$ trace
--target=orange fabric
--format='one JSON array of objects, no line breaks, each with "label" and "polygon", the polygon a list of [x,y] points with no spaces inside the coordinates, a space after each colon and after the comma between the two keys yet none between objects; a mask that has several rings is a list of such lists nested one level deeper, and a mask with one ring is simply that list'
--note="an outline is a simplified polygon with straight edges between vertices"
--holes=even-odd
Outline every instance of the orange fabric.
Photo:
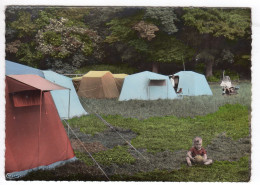
[{"label": "orange fabric", "polygon": [[[5,91],[6,97],[6,136],[5,143],[6,147],[5,156],[5,169],[6,173],[21,171],[34,168],[39,166],[52,164],[53,163],[69,159],[75,156],[69,140],[66,134],[66,132],[62,124],[55,106],[50,92],[42,92],[41,107],[39,105],[19,107],[14,107],[12,95],[9,91],[9,86],[18,85],[6,77],[6,87]],[[32,94],[40,94],[40,91],[32,90]],[[26,84],[20,83],[19,86],[27,86]]]},{"label": "orange fabric", "polygon": [[110,72],[107,72],[102,75],[103,76],[97,77],[85,75],[82,77],[80,85],[78,91],[78,95],[83,97],[92,98],[118,98],[119,96],[119,92],[117,88],[115,80],[113,76]]},{"label": "orange fabric", "polygon": [[115,80],[117,87],[118,91],[121,92],[124,80],[124,78],[115,78]]},{"label": "orange fabric", "polygon": [[[20,82],[24,83],[22,84],[27,84],[27,86],[30,86],[43,91],[56,90],[68,89],[66,88],[61,86],[53,83],[37,75],[27,74],[25,75],[8,75],[8,77]],[[22,91],[18,88],[16,88],[17,91]]]},{"label": "orange fabric", "polygon": [[122,88],[124,81],[125,77],[129,75],[125,74],[113,74],[113,76],[115,80],[119,93],[121,93]]},{"label": "orange fabric", "polygon": [[40,105],[40,92],[42,91],[38,91],[34,90],[35,91],[24,91],[12,94],[14,105],[16,107],[29,106],[36,105]]}]

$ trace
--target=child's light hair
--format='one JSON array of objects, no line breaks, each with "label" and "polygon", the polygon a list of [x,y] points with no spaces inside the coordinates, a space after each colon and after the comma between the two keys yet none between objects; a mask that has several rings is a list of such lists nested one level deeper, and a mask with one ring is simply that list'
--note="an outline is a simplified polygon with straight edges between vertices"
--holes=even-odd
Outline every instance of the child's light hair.
[{"label": "child's light hair", "polygon": [[196,136],[193,140],[193,144],[194,143],[202,142],[202,138],[197,136],[197,138]]}]

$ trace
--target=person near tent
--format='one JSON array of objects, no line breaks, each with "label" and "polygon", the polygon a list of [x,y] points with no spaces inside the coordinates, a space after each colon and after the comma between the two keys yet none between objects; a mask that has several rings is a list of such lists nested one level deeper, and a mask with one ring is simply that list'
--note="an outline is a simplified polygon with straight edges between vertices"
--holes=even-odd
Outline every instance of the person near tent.
[{"label": "person near tent", "polygon": [[175,91],[175,92],[179,93],[177,91],[179,81],[179,77],[178,76],[170,75],[170,80]]},{"label": "person near tent", "polygon": [[[207,156],[207,152],[202,146],[202,138],[200,137],[195,137],[193,140],[193,146],[187,153],[186,161],[188,166],[192,166],[192,162],[193,164],[200,163],[206,165],[212,164],[213,163],[212,159],[208,159]],[[202,159],[201,161],[197,160],[201,158]],[[196,157],[199,156],[198,158]]]}]

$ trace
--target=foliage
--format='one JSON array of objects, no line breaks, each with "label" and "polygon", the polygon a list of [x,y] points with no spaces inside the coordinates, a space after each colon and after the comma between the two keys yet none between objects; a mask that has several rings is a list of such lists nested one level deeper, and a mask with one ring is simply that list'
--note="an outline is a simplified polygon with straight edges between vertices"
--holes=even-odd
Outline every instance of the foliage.
[{"label": "foliage", "polygon": [[38,67],[39,63],[39,61],[43,58],[43,54],[34,47],[36,47],[36,43],[32,42],[28,43],[22,43],[19,45],[19,49],[16,53],[16,55],[21,63],[28,64],[30,66],[34,67]]},{"label": "foliage", "polygon": [[183,18],[186,24],[195,27],[202,34],[209,33],[213,35],[214,37],[218,37],[222,36],[228,39],[233,40],[239,37],[242,37],[250,35],[251,17],[250,19],[251,14],[250,9],[243,9],[241,8],[237,9],[211,8],[184,8],[185,12],[182,18]]},{"label": "foliage", "polygon": [[206,58],[212,58],[217,65],[212,66],[212,69],[232,69],[240,72],[244,72],[250,78],[250,62],[241,56],[250,56],[251,48],[251,13],[249,8],[206,8],[140,7],[59,7],[21,6],[8,6],[6,10],[6,59],[37,67],[44,69],[48,68],[58,72],[67,73],[87,65],[104,63],[105,59],[109,65],[118,61],[133,65],[140,69],[149,70],[151,65],[145,65],[145,62],[156,63],[176,63],[177,66],[184,62],[188,62],[192,61],[193,57],[201,54],[205,49],[216,50],[217,53],[207,52],[208,57],[205,54],[201,59],[209,63]]},{"label": "foliage", "polygon": [[151,41],[156,35],[154,33],[159,30],[157,26],[153,24],[144,22],[145,21],[141,21],[139,22],[133,26],[133,29],[139,32],[140,37],[143,38],[148,39],[146,40]]},{"label": "foliage", "polygon": [[222,161],[215,161],[212,165],[208,166],[198,166],[188,167],[183,165],[181,169],[170,171],[164,171],[156,170],[152,172],[147,173],[143,172],[136,174],[133,176],[122,175],[118,176],[118,175],[112,177],[112,180],[121,181],[159,181],[182,182],[249,182],[250,178],[250,173],[248,169],[250,168],[249,163],[249,156],[244,156],[240,160],[236,162]]},{"label": "foliage", "polygon": [[[156,25],[142,21],[139,22],[136,20],[137,23],[134,24],[132,19],[116,19],[111,21],[108,25],[109,25],[112,32],[107,38],[106,41],[110,43],[117,42],[124,42],[128,43],[128,45],[132,47],[142,55],[146,56],[146,61],[153,62],[182,62],[185,60],[189,60],[194,54],[194,50],[187,46],[182,43],[182,41],[178,40],[174,37],[163,33],[159,33],[155,35],[154,31],[159,31]],[[140,36],[139,38],[134,35],[133,29],[138,31]]]},{"label": "foliage", "polygon": [[18,14],[18,19],[10,24],[11,28],[17,30],[17,34],[18,38],[21,38],[29,36],[33,36],[33,35],[36,31],[36,25],[32,22],[31,18],[31,14],[29,12],[21,11]]},{"label": "foliage", "polygon": [[176,33],[178,30],[178,29],[175,22],[176,22],[179,20],[174,12],[175,8],[169,7],[165,8],[153,7],[147,7],[145,10],[144,18],[153,21],[151,20],[155,20],[154,22],[158,23],[159,26],[162,27],[162,31],[163,31],[170,34]]},{"label": "foliage", "polygon": [[114,74],[124,73],[127,74],[132,74],[137,72],[137,70],[125,64],[122,64],[118,65],[91,65],[83,67],[73,72],[76,74],[85,74],[90,71],[92,70],[97,71],[109,71]]},{"label": "foliage", "polygon": [[183,62],[191,59],[195,53],[195,51],[191,48],[175,38],[167,35],[161,35],[155,39],[150,47],[151,48],[149,52],[150,56],[150,61],[155,61],[163,63],[165,62],[168,63],[172,62],[181,63]]},{"label": "foliage", "polygon": [[66,24],[69,20],[62,18],[60,20],[50,19],[50,24],[37,32],[36,37],[36,41],[38,45],[37,49],[46,55],[50,55],[56,58],[64,58],[69,56],[78,50],[82,52],[86,57],[92,53],[93,43],[98,42],[98,37],[96,33],[92,30],[73,26],[71,27],[67,27]]},{"label": "foliage", "polygon": [[[127,150],[127,147],[125,146],[117,146],[112,149],[108,149],[108,150],[95,153],[92,154],[94,159],[100,164],[105,165],[107,166],[113,164],[111,163],[120,164],[130,164],[135,162],[135,158],[132,157]],[[88,155],[89,154],[85,154],[78,151],[75,152],[75,153],[77,157],[78,158],[83,161],[89,166],[91,166],[95,165],[95,164]]]},{"label": "foliage", "polygon": [[210,82],[219,82],[221,80],[215,76],[211,76],[207,78],[207,81]]}]

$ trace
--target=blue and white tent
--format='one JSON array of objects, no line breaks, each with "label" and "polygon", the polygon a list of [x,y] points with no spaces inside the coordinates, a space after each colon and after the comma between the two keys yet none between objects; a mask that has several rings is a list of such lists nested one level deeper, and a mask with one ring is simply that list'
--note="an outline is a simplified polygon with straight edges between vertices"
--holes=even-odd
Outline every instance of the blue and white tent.
[{"label": "blue and white tent", "polygon": [[179,80],[177,88],[177,93],[181,88],[182,90],[182,95],[192,96],[207,95],[213,95],[208,83],[204,75],[191,71],[181,71],[179,72],[174,74],[174,77],[179,77]]},{"label": "blue and white tent", "polygon": [[5,71],[6,75],[19,75],[30,74],[34,74],[40,76],[44,78],[44,75],[42,71],[38,69],[34,68],[28,66],[13,62],[6,60],[5,63]]},{"label": "blue and white tent", "polygon": [[60,117],[63,118],[67,119],[78,116],[77,117],[88,114],[84,109],[81,104],[79,100],[76,92],[72,82],[72,79],[54,72],[52,71],[43,71],[45,78],[46,79],[54,83],[69,89],[71,90],[68,90],[50,91],[57,109]]},{"label": "blue and white tent", "polygon": [[178,97],[175,92],[170,81],[168,76],[162,75],[147,71],[143,71],[145,72],[142,72],[126,76],[123,85],[121,93],[119,97],[119,101],[136,100],[148,100],[167,99],[177,99]]},{"label": "blue and white tent", "polygon": [[52,97],[55,103],[55,105],[59,114],[60,118],[65,119],[71,118],[77,116],[86,115],[88,114],[84,109],[81,104],[78,98],[77,94],[70,78],[64,76],[51,71],[42,71],[38,69],[6,60],[5,67],[6,75],[13,75],[30,74],[34,74],[40,76],[44,78],[68,89],[66,90],[51,91]]}]

